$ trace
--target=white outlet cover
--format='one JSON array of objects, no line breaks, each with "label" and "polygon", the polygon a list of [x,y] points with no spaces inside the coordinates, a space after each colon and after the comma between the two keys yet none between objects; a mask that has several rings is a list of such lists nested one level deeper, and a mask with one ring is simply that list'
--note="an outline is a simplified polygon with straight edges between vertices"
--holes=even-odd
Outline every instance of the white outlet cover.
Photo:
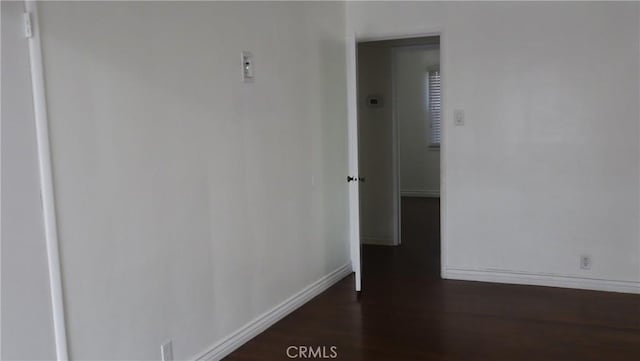
[{"label": "white outlet cover", "polygon": [[592,259],[590,255],[581,255],[580,258],[580,269],[585,270],[590,270],[592,265]]}]

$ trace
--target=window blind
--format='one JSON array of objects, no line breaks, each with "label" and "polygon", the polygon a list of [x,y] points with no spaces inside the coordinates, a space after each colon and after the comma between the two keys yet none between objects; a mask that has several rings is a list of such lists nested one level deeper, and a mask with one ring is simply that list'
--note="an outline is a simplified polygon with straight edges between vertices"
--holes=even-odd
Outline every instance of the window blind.
[{"label": "window blind", "polygon": [[427,100],[431,123],[430,126],[430,146],[439,146],[441,138],[441,83],[439,70],[432,70],[427,73]]}]

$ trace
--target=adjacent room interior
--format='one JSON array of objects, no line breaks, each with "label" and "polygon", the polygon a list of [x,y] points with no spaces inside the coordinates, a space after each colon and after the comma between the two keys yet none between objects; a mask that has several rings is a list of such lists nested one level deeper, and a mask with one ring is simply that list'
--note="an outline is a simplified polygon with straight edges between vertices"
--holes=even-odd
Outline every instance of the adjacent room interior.
[{"label": "adjacent room interior", "polygon": [[363,288],[367,283],[367,270],[376,269],[379,273],[384,267],[376,263],[387,257],[402,251],[388,248],[393,247],[408,248],[433,271],[433,276],[439,277],[440,273],[440,177],[441,109],[440,40],[438,35],[425,37],[393,39],[359,42],[357,48],[358,110],[358,134],[360,231],[362,246]]}]

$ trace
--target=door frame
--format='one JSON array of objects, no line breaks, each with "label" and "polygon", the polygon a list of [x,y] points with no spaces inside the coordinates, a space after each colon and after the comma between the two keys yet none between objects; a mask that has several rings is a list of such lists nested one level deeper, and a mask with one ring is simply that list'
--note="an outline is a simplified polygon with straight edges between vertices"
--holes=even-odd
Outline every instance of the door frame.
[{"label": "door frame", "polygon": [[[447,249],[446,222],[447,216],[446,209],[447,199],[446,182],[447,126],[448,98],[447,93],[446,58],[446,41],[444,29],[438,27],[415,33],[407,32],[386,32],[370,36],[359,34],[354,31],[347,31],[346,43],[347,51],[347,84],[348,134],[349,172],[357,175],[358,143],[357,131],[358,127],[357,58],[357,44],[362,42],[439,36],[441,82],[442,100],[440,159],[440,225],[441,277],[443,277],[446,269]],[[361,268],[359,204],[359,197],[357,185],[349,187],[350,233],[351,262],[356,276],[356,291],[361,291]],[[396,199],[394,203],[394,233],[396,246],[401,243],[401,214],[400,205],[401,201],[399,171],[399,142],[397,138],[397,117],[395,105],[392,105],[393,123],[393,162],[394,192]],[[395,98],[395,84],[392,84],[392,93]],[[355,156],[355,165],[352,163]],[[353,211],[354,207],[357,211]]]}]

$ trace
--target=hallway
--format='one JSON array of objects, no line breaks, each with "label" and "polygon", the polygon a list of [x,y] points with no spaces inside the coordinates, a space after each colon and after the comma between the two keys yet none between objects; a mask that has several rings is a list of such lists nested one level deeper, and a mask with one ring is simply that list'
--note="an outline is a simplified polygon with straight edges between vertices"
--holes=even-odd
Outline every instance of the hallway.
[{"label": "hallway", "polygon": [[403,222],[403,243],[400,247],[363,246],[363,294],[358,301],[353,290],[353,277],[346,278],[229,355],[226,360],[287,360],[286,350],[289,345],[337,346],[337,360],[489,360],[522,361],[559,360],[566,361],[607,360],[636,361],[640,354],[640,295],[636,295],[556,288],[444,280],[440,280],[439,217],[439,200],[431,198],[403,198],[402,208]]}]

